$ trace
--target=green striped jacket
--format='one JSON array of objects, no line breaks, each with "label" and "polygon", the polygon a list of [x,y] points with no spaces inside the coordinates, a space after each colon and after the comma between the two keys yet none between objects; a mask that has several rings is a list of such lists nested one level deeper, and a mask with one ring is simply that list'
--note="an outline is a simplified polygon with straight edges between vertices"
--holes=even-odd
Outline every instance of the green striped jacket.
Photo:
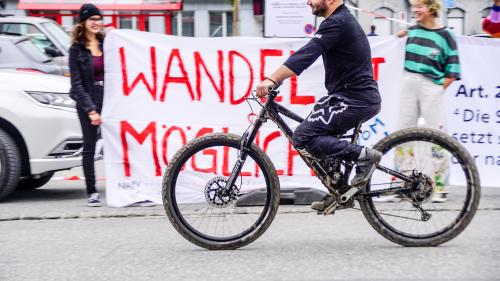
[{"label": "green striped jacket", "polygon": [[433,82],[439,85],[443,85],[445,77],[460,79],[460,66],[457,45],[454,35],[449,29],[445,27],[438,29],[428,29],[416,24],[408,29],[408,37],[405,49],[405,70],[411,72],[423,74],[425,76],[431,78]]}]

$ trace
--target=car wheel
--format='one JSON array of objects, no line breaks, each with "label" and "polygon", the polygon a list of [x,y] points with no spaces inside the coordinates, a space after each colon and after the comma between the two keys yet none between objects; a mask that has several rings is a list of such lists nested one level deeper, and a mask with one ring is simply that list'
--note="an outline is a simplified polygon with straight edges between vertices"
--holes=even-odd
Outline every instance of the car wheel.
[{"label": "car wheel", "polygon": [[55,172],[49,172],[37,178],[33,177],[33,176],[21,179],[18,184],[17,187],[18,190],[30,190],[35,189],[41,187],[47,183],[53,176]]},{"label": "car wheel", "polygon": [[0,128],[0,201],[4,199],[13,192],[17,185],[19,178],[21,170],[21,159],[19,151],[15,143],[11,137],[4,131]]}]

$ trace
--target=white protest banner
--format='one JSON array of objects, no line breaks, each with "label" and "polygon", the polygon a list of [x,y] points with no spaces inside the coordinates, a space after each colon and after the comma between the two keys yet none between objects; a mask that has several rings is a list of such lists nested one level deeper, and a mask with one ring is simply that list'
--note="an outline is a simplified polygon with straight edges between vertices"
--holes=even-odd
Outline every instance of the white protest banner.
[{"label": "white protest banner", "polygon": [[[249,116],[252,112],[245,99],[261,79],[283,63],[290,54],[305,43],[305,39],[221,38],[187,38],[132,31],[112,30],[105,40],[105,69],[106,73],[103,134],[105,142],[106,182],[107,201],[110,206],[123,206],[146,199],[161,203],[161,178],[168,161],[181,146],[193,138],[212,132],[227,132],[242,134],[249,125]],[[361,144],[372,144],[397,129],[399,94],[401,86],[404,40],[391,37],[371,38],[374,75],[378,81],[383,100],[382,113],[366,123],[361,138]],[[280,177],[282,188],[293,187],[310,187],[323,188],[276,126],[268,121],[255,141],[272,159]],[[300,115],[306,116],[317,99],[326,94],[323,82],[324,73],[321,58],[299,77],[290,78],[281,88],[280,103]],[[463,83],[468,83],[467,88],[500,83],[494,75],[495,65],[491,59],[475,60],[463,61],[463,69],[481,66],[490,76],[479,75],[475,78],[465,71]],[[490,115],[490,125],[500,120],[498,104],[499,99],[494,99],[495,93],[490,93],[490,103],[483,102],[471,110],[486,110]],[[447,92],[450,102],[470,106],[477,96],[466,98],[459,95],[460,81]],[[483,184],[493,185],[500,179],[498,171],[500,166],[498,158],[486,175],[480,167]],[[499,156],[498,144],[500,133],[497,122],[492,133],[496,143],[483,149]],[[451,123],[450,133],[464,134],[465,127],[461,124]],[[483,165],[486,155],[477,157],[478,165]],[[473,153],[481,153],[475,147],[471,147]],[[292,129],[299,125],[290,120]],[[472,44],[471,49],[485,47]],[[467,47],[462,52],[472,52]],[[452,119],[456,116],[449,112]]]},{"label": "white protest banner", "polygon": [[[482,186],[500,186],[500,55],[500,40],[459,36],[457,40],[462,72],[462,79],[452,84],[446,92],[449,102],[447,106],[448,116],[448,133],[466,147],[474,159],[479,171]],[[452,165],[451,175],[454,169],[458,169],[458,165]]]}]

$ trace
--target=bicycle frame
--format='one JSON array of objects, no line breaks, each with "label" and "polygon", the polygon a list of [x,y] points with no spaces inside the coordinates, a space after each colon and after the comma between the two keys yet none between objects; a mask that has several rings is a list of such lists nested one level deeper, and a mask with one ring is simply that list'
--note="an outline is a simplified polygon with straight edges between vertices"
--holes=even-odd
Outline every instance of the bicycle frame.
[{"label": "bicycle frame", "polygon": [[[279,92],[275,89],[270,91],[266,101],[253,124],[252,128],[248,131],[244,133],[241,139],[240,151],[238,159],[232,170],[231,174],[227,181],[226,188],[228,188],[234,184],[247,157],[249,148],[253,143],[258,132],[262,126],[268,119],[274,122],[291,143],[293,132],[280,115],[281,114],[301,124],[305,120],[298,115],[279,104],[274,101]],[[351,162],[340,161],[340,165],[344,166],[344,172],[340,186],[327,172],[321,164],[319,159],[307,156],[301,150],[297,150],[299,154],[308,167],[312,169],[317,177],[321,180],[325,187],[333,194],[338,194],[339,188],[348,187],[348,180],[354,164]],[[355,144],[358,140],[361,130],[362,122],[355,127],[352,135],[338,135],[337,138],[342,139],[350,139],[351,143]],[[412,181],[409,177],[403,174],[377,164],[377,169],[381,170],[406,182]],[[390,190],[373,191],[368,193],[361,194],[369,197],[378,196],[392,192],[406,190],[399,188],[393,188]]]}]

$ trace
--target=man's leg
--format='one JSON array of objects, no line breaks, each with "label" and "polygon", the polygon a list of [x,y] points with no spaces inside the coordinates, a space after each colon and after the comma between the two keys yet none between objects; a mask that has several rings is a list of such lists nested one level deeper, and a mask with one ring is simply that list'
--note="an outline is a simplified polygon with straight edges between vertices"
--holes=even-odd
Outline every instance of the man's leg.
[{"label": "man's leg", "polygon": [[[360,189],[366,184],[382,155],[381,153],[371,149],[367,149],[347,141],[337,139],[334,135],[341,134],[353,128],[358,124],[367,120],[376,115],[380,110],[380,105],[378,104],[361,107],[352,106],[342,100],[328,96],[319,100],[315,106],[311,114],[299,126],[294,133],[293,138],[293,144],[298,149],[304,149],[309,153],[316,157],[332,156],[347,161],[355,161],[357,164],[357,173],[353,181],[356,187]],[[327,199],[320,202],[315,202],[311,207],[317,210],[324,210],[329,204]]]},{"label": "man's leg", "polygon": [[353,128],[358,124],[367,120],[376,115],[380,109],[380,105],[377,104],[364,107],[355,107],[340,99],[331,96],[327,96],[320,99],[315,105],[309,116],[298,126],[293,135],[292,139],[294,147],[300,149],[304,149],[309,153],[316,157],[332,156],[347,161],[356,161],[362,151],[362,147],[344,140],[337,139],[334,135],[342,134]]}]

